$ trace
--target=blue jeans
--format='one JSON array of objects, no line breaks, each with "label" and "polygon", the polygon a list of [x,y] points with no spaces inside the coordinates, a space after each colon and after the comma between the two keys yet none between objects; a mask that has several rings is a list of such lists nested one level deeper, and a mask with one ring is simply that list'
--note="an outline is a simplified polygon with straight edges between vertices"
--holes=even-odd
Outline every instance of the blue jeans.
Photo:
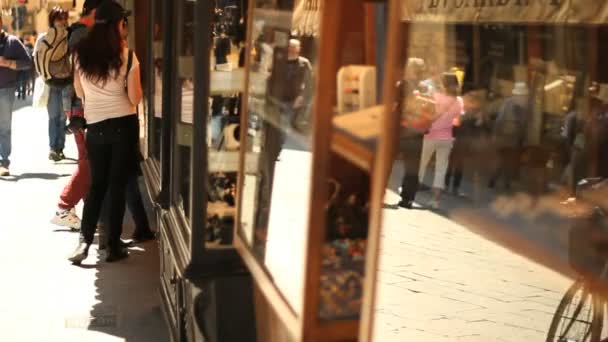
[{"label": "blue jeans", "polygon": [[47,107],[49,118],[49,146],[52,151],[62,151],[65,145],[66,127],[66,116],[65,112],[71,110],[73,93],[74,91],[72,86],[58,87],[50,86],[49,98]]},{"label": "blue jeans", "polygon": [[9,87],[0,89],[0,166],[8,167],[10,163],[9,157],[11,153],[11,137],[12,115],[13,106],[15,98],[15,87]]}]

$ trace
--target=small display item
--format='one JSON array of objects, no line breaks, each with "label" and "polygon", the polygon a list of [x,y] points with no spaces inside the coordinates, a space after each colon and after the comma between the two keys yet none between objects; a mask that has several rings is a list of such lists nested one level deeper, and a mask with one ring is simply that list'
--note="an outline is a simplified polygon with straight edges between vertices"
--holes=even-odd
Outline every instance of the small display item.
[{"label": "small display item", "polygon": [[339,239],[330,243],[326,243],[323,249],[323,259],[321,279],[320,304],[320,317],[325,320],[348,319],[357,319],[360,312],[363,291],[364,259],[367,241],[364,239]]},{"label": "small display item", "polygon": [[358,111],[373,106],[377,104],[376,93],[376,70],[374,66],[354,65],[350,65],[340,69],[337,76],[338,94],[338,113],[344,113]]},{"label": "small display item", "polygon": [[208,182],[208,202],[224,202],[230,206],[235,206],[236,188],[236,173],[213,173],[215,174],[210,174]]},{"label": "small display item", "polygon": [[208,218],[207,221],[205,235],[205,241],[210,245],[231,245],[233,242],[233,237],[234,217],[220,217],[219,215],[215,215]]},{"label": "small display item", "polygon": [[326,209],[327,241],[332,241],[338,239],[351,238],[349,239],[367,238],[369,215],[369,207],[367,203],[363,203],[359,194],[351,194],[345,197],[341,197],[341,185],[336,181],[329,181],[333,188],[331,197]]}]

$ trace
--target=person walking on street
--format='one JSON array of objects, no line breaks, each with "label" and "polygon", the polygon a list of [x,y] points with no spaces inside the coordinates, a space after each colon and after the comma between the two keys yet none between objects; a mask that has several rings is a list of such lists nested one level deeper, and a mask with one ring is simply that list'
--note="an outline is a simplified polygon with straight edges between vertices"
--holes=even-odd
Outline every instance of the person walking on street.
[{"label": "person walking on street", "polygon": [[[30,57],[25,47],[17,37],[2,30],[0,32],[0,176],[9,176],[10,156],[12,147],[11,134],[13,104],[15,99],[17,72],[30,69],[32,62]],[[4,26],[0,16],[0,27]]]},{"label": "person walking on street", "polygon": [[95,24],[89,33],[77,46],[75,57],[75,87],[77,95],[84,101],[85,117],[87,124],[86,146],[91,173],[91,185],[85,202],[79,242],[77,247],[68,259],[75,264],[82,262],[88,255],[89,248],[92,243],[104,200],[109,196],[109,220],[106,262],[114,262],[128,257],[128,251],[120,240],[125,209],[126,186],[136,173],[138,161],[138,132],[139,122],[135,109],[142,97],[139,63],[134,53],[128,49],[126,41],[128,30],[128,17],[132,14],[115,1],[105,1],[97,7]]},{"label": "person walking on street", "polygon": [[512,91],[513,96],[505,99],[496,119],[493,129],[493,140],[497,155],[498,162],[491,178],[488,184],[489,188],[494,188],[502,177],[504,181],[505,190],[510,190],[511,186],[517,175],[520,162],[521,152],[527,130],[528,106],[528,97],[529,91],[525,82],[517,82]]},{"label": "person walking on street", "polygon": [[[409,122],[400,128],[400,141],[399,152],[403,161],[404,173],[402,178],[400,194],[401,199],[397,206],[407,209],[412,209],[415,198],[419,188],[418,172],[419,170],[423,138],[426,128],[424,127],[417,127],[413,122]],[[404,79],[397,84],[399,97],[397,109],[400,115],[407,117],[415,113],[408,113],[407,102],[411,100],[415,93],[419,93],[427,95],[434,90],[429,87],[430,82],[424,83],[424,79],[426,72],[426,62],[422,59],[413,57],[408,59],[404,75]]]},{"label": "person walking on street", "polygon": [[48,156],[49,160],[58,161],[65,159],[63,152],[65,146],[66,128],[66,116],[65,112],[70,110],[73,90],[71,86],[73,79],[68,42],[69,36],[67,26],[68,12],[60,7],[54,7],[50,12],[48,17],[49,29],[47,33],[40,36],[35,45],[34,52],[35,67],[38,73],[49,87],[49,95],[47,109],[49,118],[48,125],[50,151]]},{"label": "person walking on street", "polygon": [[442,76],[442,91],[438,92],[433,95],[437,117],[432,124],[428,132],[424,137],[419,173],[419,182],[422,183],[427,167],[433,154],[435,154],[435,174],[433,184],[433,197],[429,204],[433,209],[438,209],[440,195],[445,186],[445,181],[450,155],[454,144],[453,129],[454,124],[464,113],[464,103],[462,98],[458,95],[460,86],[456,75],[451,73],[444,73]]},{"label": "person walking on street", "polygon": [[[75,207],[80,201],[84,199],[89,189],[90,181],[90,174],[86,151],[84,127],[78,127],[77,122],[84,122],[84,113],[82,101],[75,94],[73,88],[73,84],[69,84],[71,90],[65,91],[63,102],[70,105],[65,110],[66,114],[70,121],[68,127],[72,132],[76,143],[78,154],[78,160],[76,168],[67,184],[60,195],[58,203],[58,207],[51,221],[54,224],[67,227],[74,230],[80,229],[81,221],[75,211]],[[88,33],[90,28],[94,25],[95,21],[96,8],[104,0],[86,0],[83,6],[83,12],[80,20],[68,28],[69,34],[68,46],[72,55],[77,45]]]}]

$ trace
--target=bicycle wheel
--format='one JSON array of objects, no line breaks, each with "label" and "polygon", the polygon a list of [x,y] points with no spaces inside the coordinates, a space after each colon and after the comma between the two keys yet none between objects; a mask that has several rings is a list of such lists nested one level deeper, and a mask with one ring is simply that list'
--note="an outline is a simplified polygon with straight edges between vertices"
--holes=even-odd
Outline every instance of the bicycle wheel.
[{"label": "bicycle wheel", "polygon": [[597,296],[592,296],[585,282],[581,281],[576,281],[568,290],[563,297],[553,317],[547,337],[546,342],[599,342],[602,325],[603,315],[603,311],[598,309],[596,304],[599,303]]}]

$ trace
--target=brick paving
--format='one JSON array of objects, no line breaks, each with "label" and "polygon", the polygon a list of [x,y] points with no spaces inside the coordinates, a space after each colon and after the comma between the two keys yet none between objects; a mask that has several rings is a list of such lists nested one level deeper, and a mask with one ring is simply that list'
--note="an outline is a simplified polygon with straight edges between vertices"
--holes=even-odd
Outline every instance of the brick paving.
[{"label": "brick paving", "polygon": [[[381,256],[379,298],[376,310],[375,341],[507,341],[511,342],[544,341],[554,312],[563,294],[573,281],[473,232],[454,221],[430,211],[422,210],[385,209],[384,214],[383,246]],[[387,202],[394,203],[398,198],[393,192],[387,195]]]},{"label": "brick paving", "polygon": [[[82,267],[72,266],[66,259],[76,244],[78,235],[50,224],[59,195],[74,167],[74,163],[70,161],[54,164],[47,159],[48,147],[46,112],[25,107],[15,112],[13,119],[13,176],[0,180],[0,268],[3,272],[0,288],[0,340],[20,342],[38,341],[73,341],[78,342],[101,341],[127,341],[140,342],[168,341],[168,335],[160,309],[158,257],[156,243],[144,244],[132,250],[130,259],[111,265],[100,260],[96,245],[91,248],[91,254]],[[77,157],[72,136],[67,136],[67,157]],[[125,233],[126,237],[132,225],[129,221]]]}]

